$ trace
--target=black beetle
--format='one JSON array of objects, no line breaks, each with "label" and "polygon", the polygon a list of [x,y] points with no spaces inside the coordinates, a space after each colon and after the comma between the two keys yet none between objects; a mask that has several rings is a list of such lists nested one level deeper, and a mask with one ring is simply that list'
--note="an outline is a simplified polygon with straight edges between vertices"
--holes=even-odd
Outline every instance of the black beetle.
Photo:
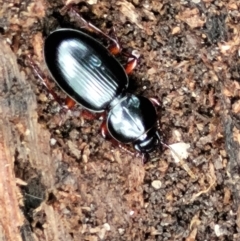
[{"label": "black beetle", "polygon": [[[102,128],[102,133],[104,137],[109,136],[116,140],[120,147],[130,152],[125,144],[132,144],[137,151],[145,157],[162,145],[155,106],[159,103],[153,98],[146,98],[142,96],[138,96],[127,92],[129,80],[127,74],[131,72],[136,65],[137,59],[134,55],[122,52],[130,58],[125,69],[113,55],[117,54],[121,51],[120,46],[116,38],[112,38],[93,25],[82,18],[74,9],[70,9],[77,19],[84,24],[84,27],[101,35],[111,41],[113,45],[107,48],[98,41],[84,32],[79,30],[69,29],[59,29],[54,31],[46,38],[44,46],[44,54],[45,62],[54,80],[67,95],[88,110],[92,112],[106,112],[106,118]],[[43,74],[32,61],[30,61],[35,72],[43,81],[44,85],[48,88],[48,85]],[[59,103],[56,94],[49,88],[50,92]]]},{"label": "black beetle", "polygon": [[54,31],[46,38],[44,48],[44,55],[46,64],[53,78],[64,92],[78,103],[87,109],[93,112],[102,112],[107,111],[106,125],[108,133],[116,140],[121,143],[128,144],[132,144],[137,151],[144,154],[152,152],[161,143],[159,132],[157,126],[157,116],[154,104],[151,100],[142,96],[138,96],[127,93],[128,81],[128,77],[123,67],[113,55],[109,51],[109,50],[96,40],[82,31],[70,29],[60,29]]}]

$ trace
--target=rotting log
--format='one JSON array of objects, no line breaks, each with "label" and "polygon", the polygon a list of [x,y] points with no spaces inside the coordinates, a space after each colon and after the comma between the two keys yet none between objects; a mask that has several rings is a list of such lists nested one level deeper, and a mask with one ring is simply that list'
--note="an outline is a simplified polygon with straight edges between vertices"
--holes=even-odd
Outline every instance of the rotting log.
[{"label": "rotting log", "polygon": [[[54,188],[54,177],[57,166],[58,160],[52,161],[49,144],[50,134],[39,125],[37,121],[36,102],[35,96],[31,89],[30,85],[26,82],[24,74],[20,73],[15,55],[3,38],[0,38],[0,129],[0,159],[1,163],[0,168],[0,240],[16,241],[21,240],[40,240],[32,231],[34,232],[27,219],[25,210],[26,200],[33,195],[26,194],[20,190],[20,186],[25,184],[28,190],[34,190],[38,188],[35,183],[41,183],[40,197],[36,199],[41,200],[38,204],[42,203],[42,209],[45,213],[45,207],[49,209],[44,201],[45,191]],[[48,227],[43,231],[42,240],[46,240],[47,236],[55,237],[52,240],[59,240],[57,232],[61,226],[55,227],[59,224],[57,223],[49,223]],[[50,213],[46,214],[46,221],[56,219],[54,210]],[[37,182],[31,181],[37,179]],[[63,232],[58,232],[62,235]]]},{"label": "rotting log", "polygon": [[24,84],[17,67],[16,59],[11,50],[4,41],[0,39],[0,114],[0,160],[1,162],[0,169],[0,230],[1,240],[21,240],[21,236],[19,230],[19,228],[23,225],[24,219],[23,215],[19,207],[18,196],[17,197],[18,189],[16,183],[14,172],[14,159],[16,147],[20,141],[20,135],[14,134],[12,133],[16,133],[16,122],[18,118],[21,118],[20,114],[22,107],[20,109],[21,103],[16,100],[14,90],[17,83]]}]

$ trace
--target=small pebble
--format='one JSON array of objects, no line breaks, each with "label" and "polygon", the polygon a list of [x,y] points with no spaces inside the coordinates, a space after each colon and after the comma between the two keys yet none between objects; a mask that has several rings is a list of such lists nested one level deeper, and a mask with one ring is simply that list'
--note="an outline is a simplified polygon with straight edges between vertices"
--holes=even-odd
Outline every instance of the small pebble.
[{"label": "small pebble", "polygon": [[57,139],[51,138],[50,141],[50,145],[53,146],[55,145],[57,141],[55,140]]},{"label": "small pebble", "polygon": [[123,235],[125,233],[125,229],[121,228],[119,228],[118,231],[120,235]]},{"label": "small pebble", "polygon": [[159,180],[154,180],[151,184],[153,188],[158,189],[160,189],[162,185],[162,182]]}]

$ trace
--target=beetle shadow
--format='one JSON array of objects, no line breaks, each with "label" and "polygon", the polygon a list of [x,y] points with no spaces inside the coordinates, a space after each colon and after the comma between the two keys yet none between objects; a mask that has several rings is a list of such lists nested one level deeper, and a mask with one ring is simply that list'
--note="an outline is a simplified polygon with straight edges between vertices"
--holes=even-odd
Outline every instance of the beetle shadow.
[{"label": "beetle shadow", "polygon": [[141,91],[142,93],[141,89],[140,91],[141,84],[134,75],[134,74],[130,76],[129,77],[129,83],[127,91],[130,93],[134,93],[138,95],[142,95]]},{"label": "beetle shadow", "polygon": [[[81,29],[76,22],[72,21],[71,20],[67,12],[65,14],[61,14],[61,7],[56,10],[54,9],[57,9],[53,7],[51,12],[44,18],[43,23],[43,35],[44,37],[48,36],[51,32],[59,28],[68,28]],[[79,10],[79,11],[83,17],[87,20],[94,19],[96,19],[96,17],[92,12],[92,6],[85,2],[81,2],[76,5]]]}]

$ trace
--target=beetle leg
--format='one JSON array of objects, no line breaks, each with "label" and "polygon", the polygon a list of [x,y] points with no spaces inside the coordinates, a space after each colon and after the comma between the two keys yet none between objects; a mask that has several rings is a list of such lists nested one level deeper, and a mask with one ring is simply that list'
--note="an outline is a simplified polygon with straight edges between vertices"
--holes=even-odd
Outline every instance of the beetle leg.
[{"label": "beetle leg", "polygon": [[[136,67],[138,62],[139,56],[139,55],[133,53],[135,52],[130,53],[122,49],[121,45],[116,34],[115,28],[113,26],[110,32],[109,36],[113,36],[111,38],[116,41],[112,44],[112,45],[108,47],[109,51],[114,55],[116,55],[120,53],[128,58],[128,61],[126,65],[125,66],[125,70],[127,74],[130,74]],[[117,46],[116,44],[117,42]]]},{"label": "beetle leg", "polygon": [[69,97],[66,98],[64,102],[62,100],[52,89],[48,78],[45,75],[34,61],[30,55],[27,56],[30,66],[34,72],[36,76],[40,79],[42,84],[45,86],[48,91],[52,96],[57,103],[64,109],[70,109],[74,107],[75,103],[76,102]]},{"label": "beetle leg", "polygon": [[127,145],[118,144],[118,147],[129,154],[130,155],[137,158],[140,157],[141,157],[142,164],[145,164],[149,159],[149,155],[147,153],[143,153],[135,152],[131,150],[130,149]]},{"label": "beetle leg", "polygon": [[131,148],[128,148],[128,146],[122,144],[118,144],[118,147],[129,154],[134,157],[138,157],[139,155],[140,154],[133,151],[129,149]]},{"label": "beetle leg", "polygon": [[130,53],[123,51],[122,50],[122,54],[126,56],[127,58],[128,56],[128,61],[126,65],[125,66],[125,70],[127,74],[130,74],[136,67],[138,62],[139,56],[132,54],[134,53]]},{"label": "beetle leg", "polygon": [[[137,65],[139,57],[139,55],[134,53],[134,51],[131,52],[133,53],[129,53],[128,51],[122,49],[121,45],[116,34],[115,28],[113,26],[112,28],[109,35],[114,37],[112,38],[115,39],[117,42],[119,47],[118,48],[117,54],[121,52],[121,54],[128,58],[128,61],[126,65],[125,66],[125,70],[127,74],[129,74],[134,70]],[[110,51],[113,54],[114,51],[111,51],[111,48]]]},{"label": "beetle leg", "polygon": [[102,123],[100,129],[101,127],[101,133],[104,139],[106,139],[112,142],[113,145],[117,146],[122,150],[126,152],[132,156],[134,157],[138,157],[141,156],[142,158],[142,162],[145,163],[147,159],[145,155],[146,154],[141,154],[137,152],[132,151],[127,145],[121,144],[119,142],[112,138],[108,131],[106,121],[105,119]]},{"label": "beetle leg", "polygon": [[84,28],[91,32],[93,32],[104,37],[105,38],[109,41],[111,42],[111,43],[108,49],[114,55],[115,55],[121,52],[121,47],[117,39],[118,38],[114,38],[107,34],[105,34],[105,33],[90,22],[86,21],[77,11],[72,5],[67,5],[59,12],[63,13],[66,12],[68,10],[71,17],[73,17],[79,24],[80,28]]},{"label": "beetle leg", "polygon": [[68,96],[66,97],[64,103],[65,101],[65,108],[70,109],[72,109],[76,104],[76,103],[73,99]]},{"label": "beetle leg", "polygon": [[149,99],[155,107],[159,107],[160,105],[160,103],[158,99],[153,97],[149,98]]},{"label": "beetle leg", "polygon": [[[116,55],[120,53],[121,51],[121,54],[128,58],[128,61],[126,65],[125,66],[125,70],[127,74],[130,74],[136,67],[138,62],[139,56],[138,54],[134,54],[134,50],[132,53],[130,53],[125,50],[123,50],[116,34],[115,28],[113,26],[109,34],[109,36],[115,41],[112,45],[108,47],[109,51],[114,55]],[[117,42],[117,46],[116,44]]]},{"label": "beetle leg", "polygon": [[[112,26],[110,32],[109,31],[109,36],[113,38],[114,39],[119,43],[119,39],[118,38],[116,34],[116,31],[114,26]],[[119,45],[120,45],[121,44],[119,44]]]},{"label": "beetle leg", "polygon": [[28,55],[28,59],[30,66],[34,72],[36,76],[40,79],[42,84],[47,88],[48,92],[52,95],[56,102],[60,105],[62,105],[62,101],[61,100],[55,92],[51,89],[49,80],[48,79],[45,75],[40,69],[37,64],[33,61],[32,57]]},{"label": "beetle leg", "polygon": [[101,117],[102,115],[103,114],[95,113],[94,113],[88,110],[84,109],[82,111],[81,109],[81,114],[80,114],[84,119],[89,120],[93,120]]},{"label": "beetle leg", "polygon": [[129,53],[125,51],[122,51],[122,48],[117,37],[115,33],[115,29],[113,27],[110,34],[109,35],[105,33],[90,22],[86,21],[78,12],[75,7],[71,4],[68,5],[62,8],[61,13],[62,14],[63,14],[68,11],[69,11],[70,16],[74,18],[79,24],[80,28],[84,28],[91,32],[93,32],[105,38],[111,43],[107,50],[109,50],[111,54],[116,55],[120,53],[121,51],[124,56],[128,57],[128,62],[125,67],[126,74],[130,74],[137,65],[138,60],[138,56],[132,53]]},{"label": "beetle leg", "polygon": [[107,128],[106,118],[105,117],[100,127],[102,137],[105,139],[110,139],[111,138]]}]

